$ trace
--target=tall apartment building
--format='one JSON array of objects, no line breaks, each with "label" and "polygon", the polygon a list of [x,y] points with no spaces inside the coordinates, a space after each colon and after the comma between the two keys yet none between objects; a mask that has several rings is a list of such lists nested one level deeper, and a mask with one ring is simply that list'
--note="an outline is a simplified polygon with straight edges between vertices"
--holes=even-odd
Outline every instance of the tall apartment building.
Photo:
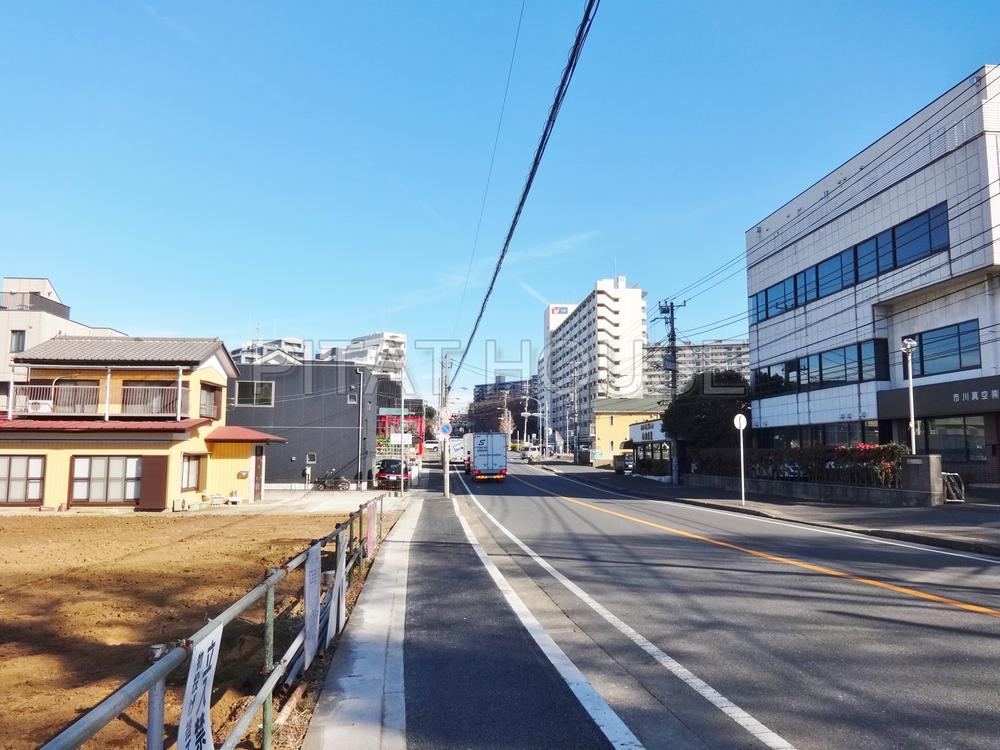
[{"label": "tall apartment building", "polygon": [[[479,384],[474,386],[473,402],[483,401],[496,394],[506,391],[510,399],[521,399],[525,396],[536,397],[539,389],[539,378],[536,374],[525,380],[507,380],[504,375],[496,375],[493,383]],[[535,407],[533,403],[530,407],[533,411]]]},{"label": "tall apartment building", "polygon": [[50,281],[44,278],[7,277],[3,279],[2,290],[0,294],[0,408],[6,409],[11,382],[25,382],[27,368],[18,368],[16,372],[13,366],[14,356],[59,335],[76,336],[125,336],[119,331],[109,328],[89,326],[70,319],[70,307],[64,304]]},{"label": "tall apartment building", "polygon": [[[737,371],[749,381],[749,342],[742,340],[712,340],[697,343],[689,341],[681,341],[677,346],[678,392],[683,392],[695,374],[702,372],[732,370]],[[645,396],[668,396],[670,392],[670,373],[665,367],[664,363],[670,348],[664,345],[647,345],[644,359]]]},{"label": "tall apartment building", "polygon": [[918,344],[913,356],[918,452],[942,453],[944,464],[970,481],[997,481],[1000,405],[1000,233],[1000,67],[986,65],[750,229],[746,234],[755,440],[762,446],[834,444],[857,440],[908,441],[909,413],[901,342],[909,337]]},{"label": "tall apartment building", "polygon": [[577,305],[550,305],[545,314],[545,346],[542,365],[545,399],[555,444],[560,447],[590,444],[594,431],[594,406],[597,399],[635,397],[643,395],[643,354],[647,334],[645,293],[638,287],[629,288],[625,275],[597,281],[594,289]]}]

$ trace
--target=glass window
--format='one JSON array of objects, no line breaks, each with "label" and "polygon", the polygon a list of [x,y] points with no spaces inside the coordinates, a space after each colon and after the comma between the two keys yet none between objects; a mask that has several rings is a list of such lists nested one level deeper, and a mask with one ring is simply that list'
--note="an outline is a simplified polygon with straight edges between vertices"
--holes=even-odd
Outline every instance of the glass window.
[{"label": "glass window", "polygon": [[195,491],[201,488],[200,484],[201,472],[201,456],[193,455],[184,455],[182,465],[182,491]]},{"label": "glass window", "polygon": [[857,266],[858,282],[862,282],[874,278],[878,273],[877,250],[876,238],[872,238],[862,243],[857,246]]},{"label": "glass window", "polygon": [[820,297],[835,293],[842,288],[842,280],[841,259],[839,255],[828,259],[818,264],[818,292]]},{"label": "glass window", "polygon": [[41,456],[0,456],[0,505],[7,503],[36,503],[41,501],[44,493],[45,458]]},{"label": "glass window", "polygon": [[944,462],[973,462],[986,461],[985,431],[984,416],[978,416],[936,418],[927,420],[927,445],[929,453],[940,453]]},{"label": "glass window", "polygon": [[977,320],[960,323],[958,327],[959,335],[960,364],[963,369],[981,367],[981,361],[979,329]]},{"label": "glass window", "polygon": [[842,288],[848,288],[856,285],[856,265],[854,249],[853,247],[840,253],[841,269],[842,280],[841,283]]},{"label": "glass window", "polygon": [[820,360],[820,356],[818,354],[808,355],[808,360],[809,378],[808,382],[810,388],[819,388],[822,384]]},{"label": "glass window", "polygon": [[11,330],[10,339],[10,354],[20,353],[25,350],[25,330]]},{"label": "glass window", "polygon": [[843,349],[837,349],[822,353],[821,357],[822,379],[822,383],[824,387],[832,387],[845,384],[847,380],[845,353]]},{"label": "glass window", "polygon": [[754,325],[758,323],[757,311],[756,304],[756,295],[751,295],[748,300],[748,310],[750,325]]},{"label": "glass window", "polygon": [[943,203],[930,209],[929,213],[930,235],[931,252],[935,252],[948,247],[950,241],[949,238],[947,204]]},{"label": "glass window", "polygon": [[797,359],[795,360],[791,360],[785,363],[785,377],[787,386],[786,390],[789,392],[795,392],[798,390],[799,376],[799,363]]},{"label": "glass window", "polygon": [[893,242],[893,234],[892,230],[887,230],[876,236],[876,240],[878,261],[878,272],[881,274],[889,271],[896,267],[895,260]]},{"label": "glass window", "polygon": [[845,378],[848,383],[859,382],[859,360],[858,351],[859,347],[856,343],[843,348],[845,365]]},{"label": "glass window", "polygon": [[774,317],[794,307],[794,284],[793,279],[789,278],[767,289],[767,317]]},{"label": "glass window", "polygon": [[214,419],[219,418],[219,407],[221,392],[220,388],[202,383],[200,391],[200,403],[199,416]]},{"label": "glass window", "polygon": [[861,381],[871,381],[877,379],[876,368],[875,345],[875,341],[868,341],[860,343]]},{"label": "glass window", "polygon": [[765,320],[767,317],[766,292],[762,291],[756,295],[756,304],[758,320]]},{"label": "glass window", "polygon": [[141,458],[125,456],[101,457],[90,456],[73,458],[71,500],[98,503],[119,503],[139,500],[141,473]]},{"label": "glass window", "polygon": [[824,434],[824,441],[826,445],[843,445],[848,443],[850,438],[848,423],[843,422],[839,423],[833,423],[825,425]]},{"label": "glass window", "polygon": [[895,229],[895,253],[897,265],[901,266],[918,260],[930,254],[930,238],[928,214],[923,213],[898,225]]},{"label": "glass window", "polygon": [[799,273],[795,276],[796,298],[796,303],[800,306],[817,299],[818,295],[818,290],[816,276],[816,267],[814,266]]},{"label": "glass window", "polygon": [[269,381],[238,381],[237,386],[237,406],[261,406],[272,407],[274,403],[274,383]]}]

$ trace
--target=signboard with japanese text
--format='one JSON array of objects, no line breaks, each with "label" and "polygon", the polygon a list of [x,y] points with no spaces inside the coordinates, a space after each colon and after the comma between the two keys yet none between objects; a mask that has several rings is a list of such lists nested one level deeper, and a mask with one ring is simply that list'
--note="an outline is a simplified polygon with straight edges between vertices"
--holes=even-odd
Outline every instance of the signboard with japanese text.
[{"label": "signboard with japanese text", "polygon": [[303,669],[308,669],[317,651],[319,637],[320,603],[321,555],[321,543],[317,542],[309,548],[305,565],[305,643],[304,648],[305,656]]},{"label": "signboard with japanese text", "polygon": [[178,731],[177,747],[181,750],[214,750],[211,722],[211,694],[220,648],[223,628],[221,624],[213,632],[193,647]]},{"label": "signboard with japanese text", "polygon": [[[950,382],[920,385],[917,377],[914,389],[914,409],[918,418],[972,414],[981,414],[1000,410],[1000,376],[991,376],[978,378],[958,379]],[[909,414],[908,395],[906,388],[877,391],[878,417],[882,419],[908,419]]]}]

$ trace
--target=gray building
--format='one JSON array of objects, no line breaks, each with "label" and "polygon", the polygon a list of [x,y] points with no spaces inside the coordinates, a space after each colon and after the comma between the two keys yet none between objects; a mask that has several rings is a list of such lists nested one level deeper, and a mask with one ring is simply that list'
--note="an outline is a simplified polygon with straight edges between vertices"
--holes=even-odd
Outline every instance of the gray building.
[{"label": "gray building", "polygon": [[357,481],[359,475],[365,479],[370,478],[375,460],[377,419],[379,407],[398,407],[400,385],[384,376],[373,376],[370,370],[352,364],[308,362],[295,365],[241,365],[239,378],[229,383],[228,424],[244,426],[287,438],[288,442],[269,449],[267,459],[268,487],[301,486],[306,480],[306,472],[314,481],[332,467],[338,475]]},{"label": "gray building", "polygon": [[[678,392],[682,392],[690,383],[694,375],[703,372],[736,371],[749,381],[750,375],[749,361],[750,357],[748,340],[710,340],[701,342],[682,341],[677,344],[677,352]],[[644,362],[644,391],[647,396],[669,396],[670,388],[670,373],[664,365],[669,353],[669,348],[664,345],[650,345],[646,347]]]}]

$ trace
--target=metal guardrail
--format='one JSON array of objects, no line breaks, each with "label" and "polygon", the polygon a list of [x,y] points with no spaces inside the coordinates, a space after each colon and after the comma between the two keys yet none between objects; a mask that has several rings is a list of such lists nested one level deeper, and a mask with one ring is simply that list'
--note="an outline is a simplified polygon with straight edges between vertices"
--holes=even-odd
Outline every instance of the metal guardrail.
[{"label": "metal guardrail", "polygon": [[[42,746],[42,750],[67,750],[80,747],[147,693],[146,750],[162,750],[164,746],[166,677],[186,662],[193,647],[236,618],[263,597],[265,605],[263,673],[266,679],[219,749],[232,750],[243,738],[258,710],[263,708],[262,749],[271,750],[274,725],[272,693],[283,676],[289,675],[289,682],[299,672],[304,661],[305,623],[279,660],[274,662],[275,586],[306,561],[309,550],[319,542],[324,546],[336,540],[341,531],[348,530],[345,554],[345,579],[358,561],[373,556],[383,537],[383,502],[386,495],[380,495],[363,504],[331,532],[315,540],[304,550],[276,569],[269,569],[264,580],[223,611],[190,637],[171,644],[156,644],[149,649],[152,665],[117,690]],[[325,632],[325,626],[336,605],[331,587],[321,603],[322,618],[320,632]],[[369,516],[369,528],[365,528],[365,515],[369,508],[375,509]],[[374,539],[374,549],[367,549],[367,538]],[[375,524],[374,535],[368,530]]]}]

